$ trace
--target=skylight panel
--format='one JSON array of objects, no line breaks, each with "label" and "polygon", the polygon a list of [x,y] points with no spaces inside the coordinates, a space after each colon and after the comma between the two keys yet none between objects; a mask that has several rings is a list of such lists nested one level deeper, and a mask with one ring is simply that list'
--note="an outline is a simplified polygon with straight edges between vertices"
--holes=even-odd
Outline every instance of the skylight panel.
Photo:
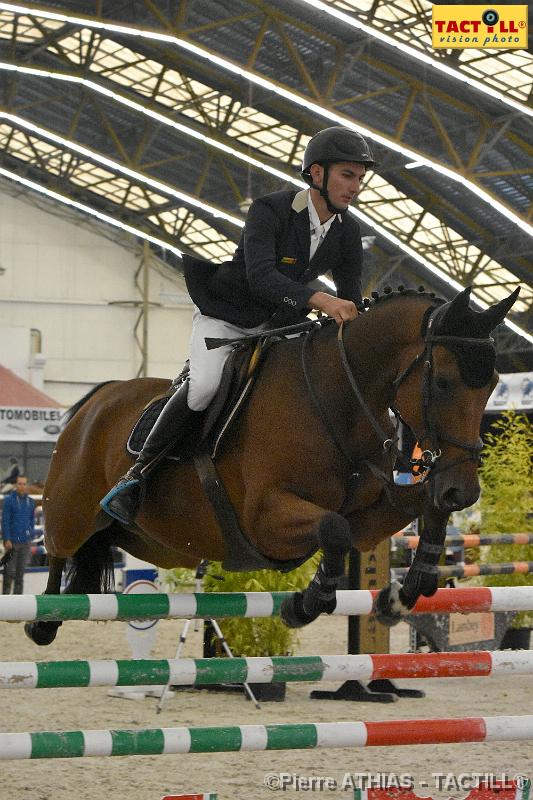
[{"label": "skylight panel", "polygon": [[149,218],[152,222],[164,228],[169,235],[177,238],[178,242],[188,247],[200,256],[210,260],[219,261],[227,260],[231,258],[236,248],[235,242],[228,239],[202,219],[198,218],[188,209],[182,208],[174,210],[165,210]]},{"label": "skylight panel", "polygon": [[525,50],[497,51],[483,51],[472,49],[436,52],[432,47],[431,36],[431,25],[432,3],[427,0],[404,0],[393,2],[382,0],[371,2],[367,0],[329,0],[329,5],[341,11],[347,12],[377,29],[381,29],[395,38],[403,41],[411,47],[424,50],[435,61],[443,61],[443,57],[449,52],[456,54],[455,68],[474,78],[481,83],[487,81],[498,90],[522,102],[527,101],[530,93],[533,64],[533,54]]},{"label": "skylight panel", "polygon": [[40,20],[40,27],[37,27],[29,16],[21,15],[17,17],[15,30],[15,15],[10,11],[0,11],[0,38],[5,39],[10,39],[14,37],[16,29],[16,39],[21,42],[28,43],[33,43],[44,38],[45,32],[52,32],[63,26],[62,22],[55,20]]}]

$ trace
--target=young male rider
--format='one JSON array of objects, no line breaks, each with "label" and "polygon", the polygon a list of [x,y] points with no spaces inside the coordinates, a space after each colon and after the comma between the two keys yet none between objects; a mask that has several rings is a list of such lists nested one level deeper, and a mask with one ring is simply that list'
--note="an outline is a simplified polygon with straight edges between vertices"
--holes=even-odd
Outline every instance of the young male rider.
[{"label": "young male rider", "polygon": [[[239,244],[231,262],[216,265],[189,257],[184,257],[184,271],[189,292],[195,304],[190,349],[190,375],[165,405],[136,462],[100,502],[106,512],[126,525],[133,522],[143,495],[144,482],[170,446],[184,435],[194,414],[203,411],[215,396],[226,360],[232,349],[230,345],[207,351],[205,343],[207,337],[236,339],[266,329],[301,322],[312,308],[321,311],[341,323],[357,316],[356,304],[361,300],[362,247],[359,224],[346,210],[359,193],[366,168],[374,166],[372,152],[362,136],[348,128],[332,127],[320,131],[311,138],[304,153],[302,176],[311,188],[300,191],[281,190],[255,200],[249,210]],[[337,297],[309,285],[329,269],[337,289]]]}]

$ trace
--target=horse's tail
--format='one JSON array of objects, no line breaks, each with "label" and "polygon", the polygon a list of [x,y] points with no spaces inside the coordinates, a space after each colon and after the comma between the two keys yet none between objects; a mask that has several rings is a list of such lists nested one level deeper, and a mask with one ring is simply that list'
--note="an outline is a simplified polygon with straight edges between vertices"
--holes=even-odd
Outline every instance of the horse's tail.
[{"label": "horse's tail", "polygon": [[99,383],[88,392],[66,411],[62,418],[61,422],[63,427],[67,425],[71,421],[74,416],[85,404],[92,396],[102,388],[110,383],[117,382],[115,381],[104,381],[106,382]]},{"label": "horse's tail", "polygon": [[82,545],[69,562],[67,570],[65,593],[71,594],[104,593],[114,592],[114,565],[111,547],[112,541],[112,527],[94,534]]}]

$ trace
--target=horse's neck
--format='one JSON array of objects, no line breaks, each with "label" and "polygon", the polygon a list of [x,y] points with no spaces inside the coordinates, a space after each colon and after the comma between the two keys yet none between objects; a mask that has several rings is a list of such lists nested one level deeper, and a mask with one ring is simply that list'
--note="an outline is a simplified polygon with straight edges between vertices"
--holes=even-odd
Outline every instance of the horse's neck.
[{"label": "horse's neck", "polygon": [[372,400],[381,399],[384,409],[392,399],[392,384],[394,380],[412,357],[415,350],[419,349],[421,342],[420,332],[423,316],[428,304],[415,300],[410,303],[400,299],[390,300],[366,313],[347,328],[345,339],[348,356],[351,366],[361,383],[365,396]]}]

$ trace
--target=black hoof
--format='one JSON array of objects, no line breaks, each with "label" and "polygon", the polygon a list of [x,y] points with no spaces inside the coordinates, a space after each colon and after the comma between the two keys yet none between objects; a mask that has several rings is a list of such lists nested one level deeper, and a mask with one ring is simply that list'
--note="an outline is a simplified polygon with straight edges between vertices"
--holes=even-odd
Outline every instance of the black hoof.
[{"label": "black hoof", "polygon": [[60,622],[32,622],[24,624],[24,630],[27,636],[37,645],[44,646],[51,644],[56,637],[57,631],[62,623]]},{"label": "black hoof", "polygon": [[374,603],[373,613],[377,620],[386,627],[392,627],[399,623],[405,616],[409,610],[402,600],[400,584],[395,582],[380,591]]},{"label": "black hoof", "polygon": [[314,591],[312,587],[308,587],[304,592],[296,592],[282,602],[280,610],[280,615],[283,622],[290,628],[300,628],[314,621],[323,613],[332,614],[336,607],[336,598],[335,593],[332,597],[324,596]]},{"label": "black hoof", "polygon": [[303,603],[303,594],[300,592],[296,592],[283,601],[280,608],[280,615],[281,619],[286,626],[290,628],[299,628],[303,627],[316,619],[319,613],[314,615],[306,613]]}]

